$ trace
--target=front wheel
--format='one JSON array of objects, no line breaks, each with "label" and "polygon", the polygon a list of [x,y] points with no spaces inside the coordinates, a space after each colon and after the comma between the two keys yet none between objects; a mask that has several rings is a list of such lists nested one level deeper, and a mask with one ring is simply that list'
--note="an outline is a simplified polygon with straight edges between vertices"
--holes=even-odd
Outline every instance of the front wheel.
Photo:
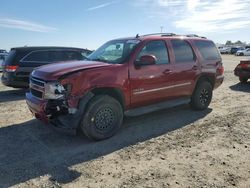
[{"label": "front wheel", "polygon": [[198,83],[192,95],[191,100],[191,107],[196,110],[202,110],[206,109],[209,105],[211,101],[212,97],[212,89],[213,91],[212,85],[208,82],[206,81],[202,81]]},{"label": "front wheel", "polygon": [[120,103],[115,99],[112,97],[105,95],[98,95],[100,96],[96,96],[92,99],[91,100],[88,105],[82,121],[80,125],[81,129],[86,136],[92,139],[97,140],[101,140],[106,139],[112,136],[118,131],[122,124],[123,120],[123,110]]}]

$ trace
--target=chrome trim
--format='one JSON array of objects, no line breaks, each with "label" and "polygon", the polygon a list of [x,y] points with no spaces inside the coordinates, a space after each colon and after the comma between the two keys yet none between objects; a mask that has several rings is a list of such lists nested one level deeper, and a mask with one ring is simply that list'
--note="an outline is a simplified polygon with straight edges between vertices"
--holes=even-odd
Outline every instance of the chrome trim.
[{"label": "chrome trim", "polygon": [[[46,82],[41,80],[39,80],[33,77],[30,77],[30,80],[29,87],[34,90],[38,91],[42,93],[42,97],[40,98],[36,96],[34,96],[32,93],[32,97],[33,96],[40,100],[44,98],[45,88],[45,86]],[[42,84],[44,86],[41,86],[32,82],[32,81],[37,82]]]},{"label": "chrome trim", "polygon": [[184,86],[191,85],[191,82],[187,82],[187,83],[178,84],[164,87],[152,89],[148,90],[140,91],[133,92],[134,95],[142,94],[147,93],[159,91],[173,88],[180,87]]},{"label": "chrome trim", "polygon": [[40,80],[36,79],[33,77],[31,77],[30,80],[35,80],[33,81],[39,82],[45,84],[47,82]]},{"label": "chrome trim", "polygon": [[29,84],[31,85],[29,85],[31,89],[38,90],[36,91],[44,92],[44,87],[42,86],[37,85],[32,83]]}]

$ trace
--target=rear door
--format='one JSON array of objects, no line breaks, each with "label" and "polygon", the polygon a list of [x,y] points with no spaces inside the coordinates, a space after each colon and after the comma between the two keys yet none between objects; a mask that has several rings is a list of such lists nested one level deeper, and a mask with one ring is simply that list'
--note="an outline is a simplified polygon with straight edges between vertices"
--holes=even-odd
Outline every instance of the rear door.
[{"label": "rear door", "polygon": [[174,75],[173,92],[176,93],[176,97],[189,96],[192,94],[193,86],[194,84],[199,71],[198,62],[196,55],[189,41],[180,39],[173,39],[169,41],[171,46],[171,49],[174,65],[173,73]]},{"label": "rear door", "polygon": [[23,77],[29,77],[30,73],[32,72],[34,68],[44,65],[49,64],[51,59],[48,50],[36,50],[38,51],[33,51],[28,54],[20,60],[20,65],[17,71],[16,72],[16,76]]},{"label": "rear door", "polygon": [[83,60],[84,58],[84,56],[82,56],[81,52],[76,50],[66,50],[58,49],[55,49],[51,50],[39,50],[31,52],[23,58],[22,58],[20,62],[20,66],[17,73],[18,75],[16,76],[21,76],[28,77],[31,72],[32,72],[34,68],[52,63],[54,63],[64,61]]}]

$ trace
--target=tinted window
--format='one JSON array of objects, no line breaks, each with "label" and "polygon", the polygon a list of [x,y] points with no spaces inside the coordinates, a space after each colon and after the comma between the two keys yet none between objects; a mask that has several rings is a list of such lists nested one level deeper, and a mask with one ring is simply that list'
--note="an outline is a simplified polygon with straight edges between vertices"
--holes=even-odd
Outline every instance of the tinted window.
[{"label": "tinted window", "polygon": [[32,52],[26,56],[23,60],[24,61],[39,61],[48,62],[49,60],[48,51],[35,51],[33,52]]},{"label": "tinted window", "polygon": [[40,62],[56,62],[60,61],[77,60],[83,60],[84,58],[79,52],[73,51],[65,51],[57,50],[51,51],[46,50],[42,51],[35,51],[31,53],[22,60],[25,61]]},{"label": "tinted window", "polygon": [[18,64],[21,59],[29,52],[25,51],[19,50],[21,51],[17,50],[13,50],[15,49],[11,50],[9,54],[5,60],[4,63],[6,65],[14,65]]},{"label": "tinted window", "polygon": [[84,60],[85,58],[86,57],[82,55],[81,52],[75,51],[62,51],[62,56],[63,60],[62,58],[63,61],[72,60]]},{"label": "tinted window", "polygon": [[193,62],[195,60],[195,56],[193,51],[190,45],[187,41],[181,40],[172,40],[171,42],[173,47],[176,63],[189,62]]},{"label": "tinted window", "polygon": [[165,64],[169,63],[168,52],[164,41],[152,41],[148,43],[147,43],[138,55],[136,60],[139,61],[140,57],[144,55],[154,55],[156,58],[156,64]]},{"label": "tinted window", "polygon": [[216,60],[221,59],[221,58],[220,54],[215,45],[212,41],[201,41],[197,40],[196,42],[195,40],[195,44],[199,50],[202,56],[205,60]]}]

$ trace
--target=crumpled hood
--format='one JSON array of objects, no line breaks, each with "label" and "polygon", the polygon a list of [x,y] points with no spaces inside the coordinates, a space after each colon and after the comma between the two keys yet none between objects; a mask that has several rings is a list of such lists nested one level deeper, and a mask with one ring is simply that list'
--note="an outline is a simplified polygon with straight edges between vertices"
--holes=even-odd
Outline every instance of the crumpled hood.
[{"label": "crumpled hood", "polygon": [[66,74],[82,70],[87,69],[89,69],[101,67],[112,66],[112,64],[102,63],[104,62],[88,61],[68,61],[66,62],[55,63],[51,64],[42,66],[37,68],[32,72],[32,76],[33,76],[40,79],[49,81],[50,80],[56,80],[62,76]]}]

